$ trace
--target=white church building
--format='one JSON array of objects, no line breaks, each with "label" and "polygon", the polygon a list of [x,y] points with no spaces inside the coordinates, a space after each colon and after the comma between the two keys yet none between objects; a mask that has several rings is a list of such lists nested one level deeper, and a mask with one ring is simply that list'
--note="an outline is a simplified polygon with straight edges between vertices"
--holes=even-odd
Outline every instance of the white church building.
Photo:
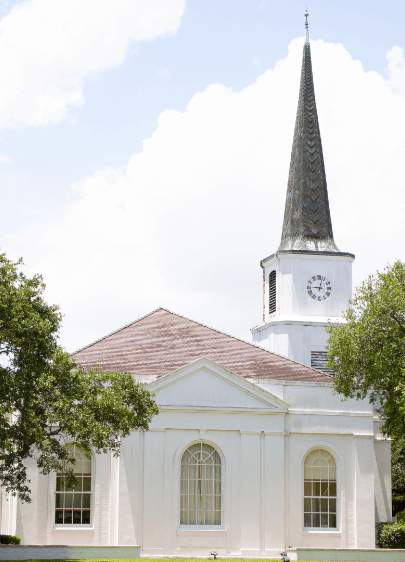
[{"label": "white church building", "polygon": [[152,420],[149,431],[135,431],[122,442],[122,456],[96,455],[89,460],[77,454],[77,486],[73,492],[63,490],[61,475],[40,475],[34,463],[29,468],[33,502],[25,505],[3,497],[1,507],[1,533],[18,534],[23,544],[118,545],[140,545],[142,556],[208,555],[213,549],[220,555],[248,557],[279,557],[280,551],[292,547],[375,548],[375,522],[391,519],[390,442],[381,438],[378,419],[367,401],[346,400],[333,393],[333,379],[325,367],[326,325],[329,320],[339,320],[351,297],[351,268],[354,255],[339,251],[334,242],[312,75],[310,46],[307,32],[304,47],[301,80],[281,243],[277,251],[262,261],[264,296],[262,323],[252,329],[253,343],[248,343],[161,308],[74,353],[73,358],[87,369],[98,365],[101,370],[128,371],[154,393],[160,412]]}]

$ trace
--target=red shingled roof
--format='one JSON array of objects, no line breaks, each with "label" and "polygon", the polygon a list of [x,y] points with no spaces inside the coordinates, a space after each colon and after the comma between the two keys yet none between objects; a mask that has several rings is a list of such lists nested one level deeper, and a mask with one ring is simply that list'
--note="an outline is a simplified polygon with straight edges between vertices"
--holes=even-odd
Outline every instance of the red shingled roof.
[{"label": "red shingled roof", "polygon": [[161,308],[72,354],[73,359],[87,369],[97,366],[103,371],[129,372],[135,375],[153,375],[161,376],[169,373],[202,357],[206,357],[245,378],[252,377],[279,380],[330,383],[332,378],[316,370],[273,353]]}]

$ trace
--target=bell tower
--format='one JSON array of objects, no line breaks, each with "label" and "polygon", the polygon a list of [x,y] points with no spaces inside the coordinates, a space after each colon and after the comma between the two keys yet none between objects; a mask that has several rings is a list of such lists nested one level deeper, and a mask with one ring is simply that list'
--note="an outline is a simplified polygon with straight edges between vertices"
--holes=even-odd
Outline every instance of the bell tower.
[{"label": "bell tower", "polygon": [[327,334],[325,328],[329,321],[339,321],[343,311],[347,309],[352,295],[352,266],[355,256],[349,253],[340,252],[334,241],[329,205],[324,161],[315,98],[308,27],[308,11],[306,11],[305,36],[302,64],[300,89],[290,165],[281,241],[277,251],[260,262],[263,272],[263,322],[251,330],[254,342],[269,350],[305,364],[325,371]]}]

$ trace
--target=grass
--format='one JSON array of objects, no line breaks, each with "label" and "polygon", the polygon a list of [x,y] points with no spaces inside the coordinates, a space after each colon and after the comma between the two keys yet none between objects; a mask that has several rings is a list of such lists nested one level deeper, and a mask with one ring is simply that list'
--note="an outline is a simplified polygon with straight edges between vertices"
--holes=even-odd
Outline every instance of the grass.
[{"label": "grass", "polygon": [[[134,562],[134,560],[140,560],[140,562],[158,562],[160,558],[133,558],[123,559],[103,558],[88,558],[81,560],[74,560],[74,562]],[[261,562],[267,559],[260,558],[255,559],[251,558],[223,558],[221,559],[227,562]],[[24,560],[24,562],[72,562],[72,559],[62,560],[59,559],[55,560]],[[180,560],[183,562],[191,562],[192,560],[196,560],[196,558],[171,558],[171,560]],[[308,561],[310,560],[300,560],[300,562],[316,562],[316,560]],[[266,558],[269,560],[281,560],[281,556],[280,558]],[[6,562],[21,562],[21,560],[9,560]],[[208,556],[205,559],[206,560],[212,560],[212,557]],[[160,560],[165,560],[165,558],[161,558]],[[221,560],[220,556],[217,560]],[[204,557],[199,559],[204,560]]]}]

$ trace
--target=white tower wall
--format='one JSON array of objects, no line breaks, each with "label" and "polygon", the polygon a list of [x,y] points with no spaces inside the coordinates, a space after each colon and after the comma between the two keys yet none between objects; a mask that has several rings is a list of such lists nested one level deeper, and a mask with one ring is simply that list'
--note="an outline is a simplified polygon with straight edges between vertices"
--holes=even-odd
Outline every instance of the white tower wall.
[{"label": "white tower wall", "polygon": [[[252,329],[253,341],[269,350],[305,364],[311,365],[311,352],[326,352],[326,341],[328,336],[325,329],[329,322],[342,322],[342,312],[348,309],[352,293],[352,265],[354,258],[352,254],[325,252],[291,252],[278,252],[262,261],[264,289],[263,323]],[[269,278],[272,271],[276,271],[276,312],[269,311]],[[318,281],[308,284],[313,277],[318,275],[325,279],[320,283],[329,282],[329,296],[314,299],[311,295],[316,295],[318,290],[313,287],[319,285]],[[313,356],[313,362],[320,358],[316,353]],[[320,295],[325,295],[324,291]]]}]

